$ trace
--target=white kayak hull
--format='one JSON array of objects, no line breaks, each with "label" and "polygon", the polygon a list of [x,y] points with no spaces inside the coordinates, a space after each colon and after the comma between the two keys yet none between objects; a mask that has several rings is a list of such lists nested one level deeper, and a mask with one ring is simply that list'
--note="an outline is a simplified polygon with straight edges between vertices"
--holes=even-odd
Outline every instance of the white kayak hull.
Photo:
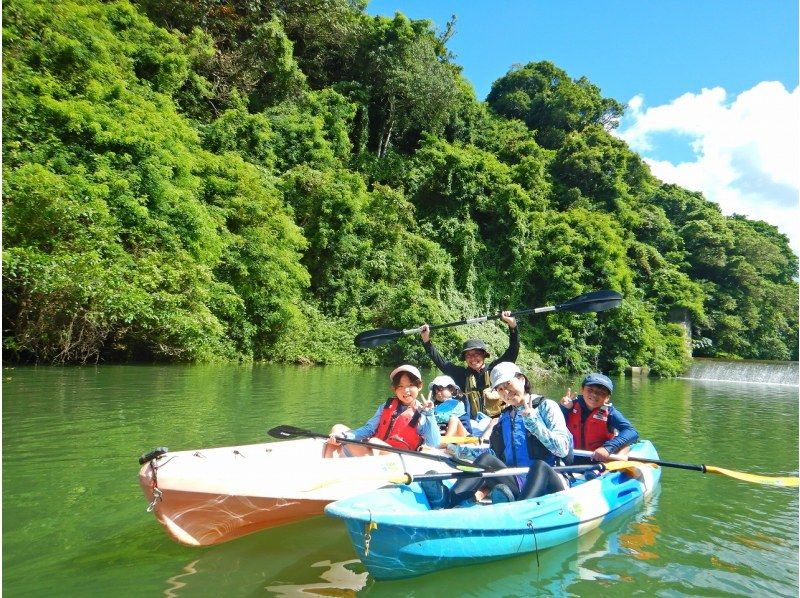
[{"label": "white kayak hull", "polygon": [[228,541],[250,533],[320,515],[328,503],[378,488],[406,472],[417,474],[429,471],[453,471],[446,463],[395,454],[371,457],[322,459],[323,439],[301,439],[286,441],[165,453],[142,466],[139,473],[140,485],[158,521],[174,540],[189,546],[206,546]]}]

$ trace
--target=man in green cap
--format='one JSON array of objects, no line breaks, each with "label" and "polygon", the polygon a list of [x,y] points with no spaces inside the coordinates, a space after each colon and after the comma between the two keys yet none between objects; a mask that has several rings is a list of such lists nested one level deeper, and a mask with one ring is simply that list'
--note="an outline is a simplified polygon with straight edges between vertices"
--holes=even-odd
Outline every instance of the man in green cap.
[{"label": "man in green cap", "polygon": [[469,398],[473,415],[479,411],[495,417],[499,411],[499,402],[495,406],[491,400],[487,404],[484,394],[484,389],[490,389],[490,372],[495,365],[501,362],[507,361],[511,362],[515,361],[519,353],[520,344],[516,320],[511,315],[511,311],[503,311],[500,318],[508,325],[510,337],[508,349],[501,356],[487,365],[486,360],[491,356],[484,342],[479,339],[470,339],[464,342],[461,353],[461,357],[466,366],[447,361],[431,342],[429,325],[425,324],[421,327],[421,337],[423,345],[428,355],[441,372],[451,377]]}]

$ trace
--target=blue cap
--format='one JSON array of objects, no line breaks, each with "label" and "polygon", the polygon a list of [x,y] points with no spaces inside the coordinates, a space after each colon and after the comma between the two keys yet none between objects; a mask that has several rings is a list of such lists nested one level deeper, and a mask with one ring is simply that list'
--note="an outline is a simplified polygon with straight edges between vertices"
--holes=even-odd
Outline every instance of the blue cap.
[{"label": "blue cap", "polygon": [[582,382],[582,386],[592,385],[596,385],[601,386],[607,389],[609,393],[613,393],[613,384],[611,380],[606,376],[600,373],[593,373],[588,375],[584,378]]}]

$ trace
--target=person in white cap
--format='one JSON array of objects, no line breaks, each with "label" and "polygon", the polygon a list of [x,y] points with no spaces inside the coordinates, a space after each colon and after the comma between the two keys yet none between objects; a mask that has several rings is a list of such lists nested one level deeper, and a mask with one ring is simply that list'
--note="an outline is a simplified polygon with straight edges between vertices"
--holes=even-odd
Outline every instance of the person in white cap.
[{"label": "person in white cap", "polygon": [[470,412],[469,402],[465,396],[461,395],[459,387],[450,376],[440,375],[433,379],[429,385],[429,395],[434,403],[434,414],[442,432],[447,436],[464,437],[469,436],[471,431]]},{"label": "person in white cap", "polygon": [[379,451],[364,446],[340,443],[338,439],[365,440],[377,444],[385,444],[398,448],[414,451],[418,450],[423,444],[433,447],[439,447],[441,436],[433,412],[433,403],[429,399],[421,403],[416,399],[422,387],[422,377],[419,370],[414,365],[403,364],[394,369],[389,375],[393,395],[380,405],[373,416],[368,422],[356,430],[352,430],[344,424],[337,424],[332,427],[328,441],[325,446],[324,457],[348,456],[362,456],[374,454]]},{"label": "person in white cap", "polygon": [[[565,489],[568,485],[566,479],[550,467],[572,461],[572,439],[559,406],[556,402],[538,395],[531,394],[530,384],[527,378],[513,362],[501,362],[494,367],[491,374],[491,388],[499,393],[501,400],[505,405],[490,435],[490,446],[494,454],[485,453],[474,461],[476,466],[494,470],[510,467],[529,466],[529,473],[521,478],[510,476],[483,479],[479,478],[458,480],[449,491],[423,484],[426,495],[434,498],[438,506],[455,506],[481,497],[490,489],[492,503],[506,502],[540,496]],[[443,493],[447,498],[441,499]]]}]

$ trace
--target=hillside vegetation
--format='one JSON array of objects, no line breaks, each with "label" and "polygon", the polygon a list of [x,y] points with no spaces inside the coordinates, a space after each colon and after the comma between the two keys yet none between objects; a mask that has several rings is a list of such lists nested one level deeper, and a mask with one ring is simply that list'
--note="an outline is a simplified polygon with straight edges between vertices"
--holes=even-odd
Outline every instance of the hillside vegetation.
[{"label": "hillside vegetation", "polygon": [[[798,260],[775,226],[738,216],[727,217],[702,195],[656,180],[640,157],[610,133],[625,108],[585,78],[576,79],[548,61],[516,66],[495,82],[486,102],[479,102],[446,47],[454,25],[437,32],[430,22],[368,16],[359,0],[256,1],[182,0],[9,0],[3,3],[3,330],[5,359],[26,362],[267,360],[275,362],[372,364],[424,359],[420,344],[412,338],[364,352],[352,346],[353,334],[372,327],[403,328],[561,302],[586,291],[609,287],[624,294],[622,307],[600,314],[555,313],[520,322],[525,361],[549,368],[621,370],[628,365],[648,365],[663,376],[680,372],[690,354],[675,313],[691,318],[697,354],[737,358],[798,359]],[[488,324],[434,333],[438,346],[453,351],[467,335],[481,335],[498,352],[505,348],[505,327]]]}]

